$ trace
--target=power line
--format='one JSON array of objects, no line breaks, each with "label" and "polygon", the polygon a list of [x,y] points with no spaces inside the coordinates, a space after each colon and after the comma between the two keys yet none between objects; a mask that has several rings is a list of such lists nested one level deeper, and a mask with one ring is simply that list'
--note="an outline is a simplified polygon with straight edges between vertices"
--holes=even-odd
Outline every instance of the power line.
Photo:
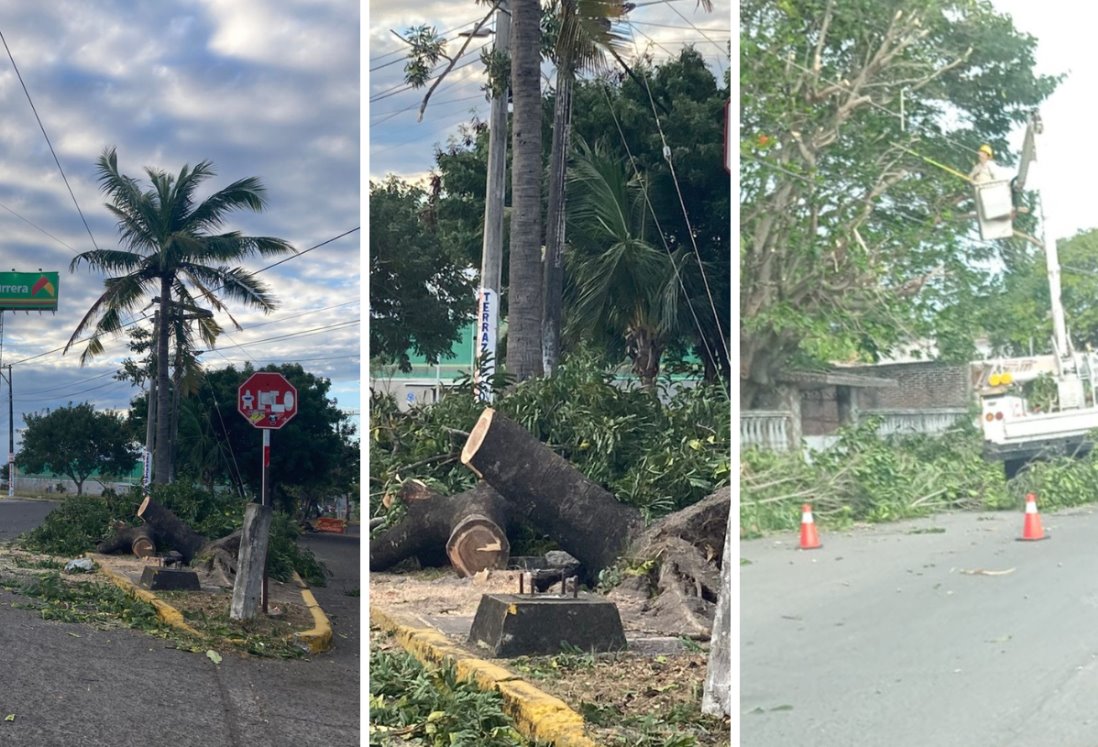
[{"label": "power line", "polygon": [[[705,343],[704,328],[688,296],[685,285],[674,257],[649,196],[646,180],[639,179],[646,205],[651,214],[656,227],[656,231],[670,259],[676,280],[686,300],[686,304],[699,335],[699,341],[713,364],[715,370],[720,371],[720,366],[714,354]],[[615,111],[606,86],[600,86],[608,105],[608,109],[613,120],[636,176],[640,178],[641,174],[635,158],[630,149],[622,128]],[[714,319],[727,359],[732,361],[729,353],[715,308],[713,307]],[[700,270],[705,275],[703,266]]]},{"label": "power line", "polygon": [[32,111],[44,137],[67,189],[71,197],[82,222],[85,227],[95,249],[99,249],[90,228],[78,203],[74,193],[64,172],[56,153],[39,115],[5,38],[0,31],[0,40],[3,44],[22,87]]},{"label": "power line", "polygon": [[[402,83],[381,92],[370,97],[369,102],[372,104],[403,92],[415,89],[410,83]],[[454,66],[453,70],[457,70],[479,61],[479,57],[472,57],[465,62]],[[478,52],[487,47],[489,43],[488,42],[475,49],[467,49],[462,56],[468,56],[474,52]],[[439,64],[432,70],[432,74],[439,72],[445,65]]]},{"label": "power line", "polygon": [[[258,274],[292,259],[300,257],[309,252],[357,231],[361,228],[356,227],[315,245],[266,267],[257,270],[254,274]],[[50,355],[64,350],[69,345],[64,345],[14,362],[9,365],[18,365]],[[123,330],[152,317],[144,313],[140,318],[135,319],[121,326]],[[76,344],[87,342],[91,337],[80,339]],[[225,286],[220,286],[216,292]]]},{"label": "power line", "polygon": [[55,236],[17,212],[4,203],[0,202],[0,207],[10,213],[17,218],[21,220],[74,253],[79,253],[76,249],[59,238]]},{"label": "power line", "polygon": [[[475,26],[480,19],[478,17],[462,24],[443,31],[438,33],[438,36],[444,37],[451,33],[468,26]],[[375,62],[395,54],[403,54],[406,50],[399,48],[393,51],[381,54],[374,58],[370,58],[370,62]],[[370,68],[370,73],[379,68]],[[448,39],[445,41],[453,41],[453,39]]]}]

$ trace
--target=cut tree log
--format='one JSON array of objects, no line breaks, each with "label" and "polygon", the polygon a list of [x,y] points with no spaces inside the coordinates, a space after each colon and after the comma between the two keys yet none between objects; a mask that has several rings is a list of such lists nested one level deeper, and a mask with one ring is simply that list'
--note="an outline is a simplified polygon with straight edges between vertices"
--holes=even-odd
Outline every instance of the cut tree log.
[{"label": "cut tree log", "polygon": [[97,545],[97,552],[113,553],[125,550],[143,558],[152,556],[158,546],[164,550],[177,550],[183,558],[184,562],[210,574],[210,582],[223,586],[232,586],[235,574],[241,534],[240,529],[220,539],[210,540],[196,532],[167,508],[146,498],[138,509],[138,513],[147,523],[143,527],[127,527],[123,524],[116,524],[112,535]]},{"label": "cut tree log", "polygon": [[208,541],[206,537],[200,535],[168,509],[153,501],[147,495],[136,513],[151,526],[156,537],[169,547],[181,553],[185,564],[189,564]]},{"label": "cut tree log", "polygon": [[506,567],[510,551],[507,530],[510,525],[506,504],[502,497],[486,483],[480,483],[471,490],[449,496],[438,494],[418,480],[408,480],[401,487],[400,495],[407,512],[396,524],[370,540],[370,571],[382,571],[411,556],[429,561],[438,556],[440,548],[444,547],[450,563],[460,576],[470,576],[485,569]]},{"label": "cut tree log", "polygon": [[613,495],[589,479],[518,424],[490,407],[486,409],[473,427],[460,460],[498,491],[517,512],[516,518],[525,517],[583,563],[585,581],[593,584],[601,570],[609,568],[624,558],[636,567],[651,561],[651,572],[620,592],[649,619],[654,630],[702,639],[709,637],[721,585],[720,575],[721,549],[725,544],[731,504],[731,491],[727,486],[689,507],[664,517],[647,529],[639,510],[619,502]]},{"label": "cut tree log", "polygon": [[113,554],[124,550],[142,558],[154,555],[156,551],[156,544],[151,530],[146,526],[131,527],[123,523],[115,524],[113,533],[110,537],[98,543],[96,547],[97,552],[107,554]]},{"label": "cut tree log", "polygon": [[643,530],[644,522],[639,510],[621,503],[612,494],[586,477],[521,426],[492,408],[486,408],[472,429],[461,454],[461,461],[503,496],[521,514],[560,544],[562,548],[581,561],[587,581],[593,581],[600,570],[613,564]]}]

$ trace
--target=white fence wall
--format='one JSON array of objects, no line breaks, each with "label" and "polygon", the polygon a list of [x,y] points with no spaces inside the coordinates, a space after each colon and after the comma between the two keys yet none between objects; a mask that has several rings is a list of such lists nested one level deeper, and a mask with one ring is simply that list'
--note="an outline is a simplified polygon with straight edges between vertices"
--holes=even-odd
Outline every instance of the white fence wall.
[{"label": "white fence wall", "polygon": [[[925,434],[935,435],[943,433],[958,422],[969,416],[969,411],[964,408],[936,408],[932,409],[909,409],[865,410],[860,413],[863,417],[874,416],[883,418],[877,433],[882,436]],[[791,440],[793,414],[786,411],[747,410],[740,413],[741,448],[755,447],[775,451],[790,451],[793,447]],[[806,446],[818,450],[825,448],[835,441],[836,436],[820,436],[805,438]]]},{"label": "white fence wall", "polygon": [[742,448],[755,447],[776,451],[788,451],[792,449],[793,413],[785,411],[747,410],[740,413],[740,435]]}]

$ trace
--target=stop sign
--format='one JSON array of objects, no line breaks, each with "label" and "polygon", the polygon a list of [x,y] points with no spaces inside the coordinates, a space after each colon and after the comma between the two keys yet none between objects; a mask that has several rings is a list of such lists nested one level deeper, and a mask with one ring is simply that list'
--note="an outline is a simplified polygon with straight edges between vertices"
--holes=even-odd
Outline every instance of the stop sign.
[{"label": "stop sign", "polygon": [[254,427],[264,429],[279,429],[297,413],[297,391],[282,374],[271,372],[258,372],[249,377],[238,389],[238,410]]}]

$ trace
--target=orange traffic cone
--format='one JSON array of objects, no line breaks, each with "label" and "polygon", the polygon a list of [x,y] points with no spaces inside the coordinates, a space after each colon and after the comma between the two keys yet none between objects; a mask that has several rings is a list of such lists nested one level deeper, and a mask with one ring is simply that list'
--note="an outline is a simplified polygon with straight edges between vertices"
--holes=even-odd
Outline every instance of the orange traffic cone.
[{"label": "orange traffic cone", "polygon": [[1048,539],[1048,535],[1044,533],[1040,517],[1037,509],[1035,493],[1027,493],[1026,498],[1025,517],[1024,522],[1023,535],[1017,539],[1028,541]]},{"label": "orange traffic cone", "polygon": [[811,507],[808,503],[802,506],[802,521],[800,537],[800,549],[804,550],[811,549],[817,549],[822,547],[813,518]]}]

